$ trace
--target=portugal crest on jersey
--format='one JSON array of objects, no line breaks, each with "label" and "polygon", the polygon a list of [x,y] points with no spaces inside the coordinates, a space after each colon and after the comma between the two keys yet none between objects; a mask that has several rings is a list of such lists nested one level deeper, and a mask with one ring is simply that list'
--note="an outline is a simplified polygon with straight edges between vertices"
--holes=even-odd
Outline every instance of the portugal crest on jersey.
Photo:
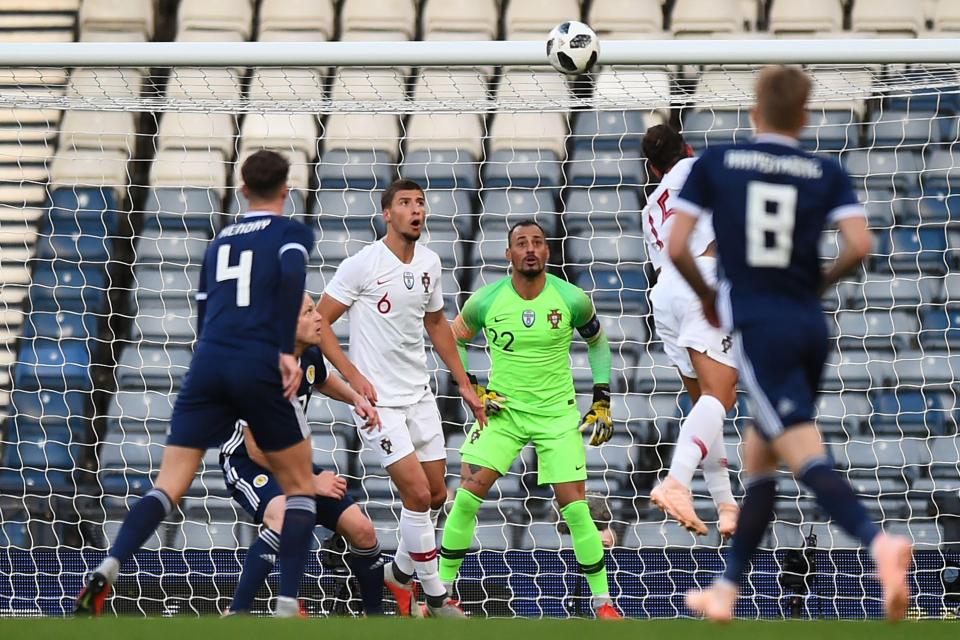
[{"label": "portugal crest on jersey", "polygon": [[550,323],[552,329],[558,329],[561,321],[562,321],[562,315],[558,309],[552,309],[550,313],[548,314],[547,319]]},{"label": "portugal crest on jersey", "polygon": [[316,374],[316,369],[315,365],[309,365],[306,370],[305,375],[307,382],[311,385],[315,384]]},{"label": "portugal crest on jersey", "polygon": [[412,290],[414,286],[414,274],[411,272],[404,272],[403,277],[403,281],[405,285],[408,290]]},{"label": "portugal crest on jersey", "polygon": [[428,291],[431,280],[430,276],[428,272],[423,272],[421,279],[421,282],[423,286],[424,293],[428,293]]},{"label": "portugal crest on jersey", "polygon": [[534,311],[527,309],[522,314],[522,321],[525,327],[529,328],[533,325],[535,321],[536,315]]}]

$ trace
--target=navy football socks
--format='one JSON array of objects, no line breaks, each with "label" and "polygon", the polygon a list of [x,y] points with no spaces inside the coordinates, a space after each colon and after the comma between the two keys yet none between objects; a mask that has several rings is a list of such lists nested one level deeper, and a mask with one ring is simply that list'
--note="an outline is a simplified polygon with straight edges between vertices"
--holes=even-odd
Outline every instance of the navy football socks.
[{"label": "navy football socks", "polygon": [[867,511],[854,492],[849,482],[834,469],[829,459],[821,456],[809,462],[800,472],[799,478],[814,494],[820,507],[848,534],[858,539],[865,548],[869,548],[873,540],[880,531],[879,527],[871,520]]},{"label": "navy football socks", "polygon": [[737,586],[751,558],[759,544],[773,516],[776,493],[776,474],[749,477],[745,482],[746,493],[742,502],[736,530],[727,559],[723,579]]},{"label": "navy football socks", "polygon": [[299,495],[287,497],[283,526],[280,536],[279,549],[280,575],[279,596],[284,597],[296,598],[309,554],[311,539],[316,522],[316,496]]},{"label": "navy football socks", "polygon": [[122,524],[112,547],[108,555],[117,560],[121,564],[130,558],[136,551],[140,549],[149,536],[154,533],[166,516],[172,511],[173,505],[171,500],[165,492],[157,488],[153,488],[133,506]]},{"label": "navy football socks", "polygon": [[378,543],[374,547],[367,549],[360,549],[350,546],[347,561],[359,584],[364,611],[368,616],[383,614],[383,604],[384,560]]},{"label": "navy football socks", "polygon": [[257,592],[266,579],[276,562],[280,541],[280,533],[264,527],[256,541],[248,548],[239,581],[230,608],[231,612],[249,612]]}]

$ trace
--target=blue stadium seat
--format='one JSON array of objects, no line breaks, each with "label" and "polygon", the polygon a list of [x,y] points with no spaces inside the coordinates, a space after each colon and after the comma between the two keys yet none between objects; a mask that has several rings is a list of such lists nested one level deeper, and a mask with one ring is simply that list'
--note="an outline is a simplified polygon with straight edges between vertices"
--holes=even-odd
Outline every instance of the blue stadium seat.
[{"label": "blue stadium seat", "polygon": [[940,307],[930,307],[921,312],[921,326],[919,334],[919,342],[923,348],[937,349],[960,348],[960,309],[947,309]]},{"label": "blue stadium seat", "polygon": [[558,215],[552,191],[542,189],[535,190],[516,188],[508,189],[485,189],[480,192],[481,208],[481,217],[485,220],[503,220],[506,225],[512,224],[522,219],[533,218],[545,228],[548,237],[556,237]]},{"label": "blue stadium seat", "polygon": [[210,237],[219,225],[217,220],[222,209],[222,198],[215,189],[193,188],[158,187],[149,190],[144,207],[146,229],[162,229],[204,239]]},{"label": "blue stadium seat", "polygon": [[555,152],[544,149],[501,149],[490,154],[483,166],[483,184],[485,188],[523,187],[528,188],[557,187],[562,181],[562,162]]},{"label": "blue stadium seat", "polygon": [[70,471],[79,465],[80,446],[75,441],[75,437],[66,425],[54,426],[48,425],[43,428],[22,427],[14,433],[8,435],[9,444],[4,448],[3,466],[19,468],[26,467],[66,471]]},{"label": "blue stadium seat", "polygon": [[17,363],[14,368],[14,383],[16,388],[27,390],[47,389],[59,391],[72,390],[90,391],[93,385],[90,371],[91,359],[88,345],[82,342],[35,339],[34,341],[22,343]]},{"label": "blue stadium seat", "polygon": [[869,421],[870,426],[875,434],[890,435],[942,435],[946,433],[949,410],[945,408],[939,394],[915,390],[906,391],[899,390],[879,391],[870,396],[874,411]]},{"label": "blue stadium seat", "polygon": [[944,230],[933,228],[910,229],[906,228],[895,228],[889,234],[885,233],[881,234],[877,249],[881,255],[876,259],[874,268],[879,271],[888,272],[892,270],[905,273],[921,272],[943,274],[948,270],[947,238]]},{"label": "blue stadium seat", "polygon": [[64,187],[53,190],[51,194],[51,200],[50,219],[54,224],[58,221],[79,221],[85,225],[97,225],[104,230],[102,236],[116,236],[119,232],[120,217],[119,210],[119,198],[115,190],[108,188],[90,188]]},{"label": "blue stadium seat", "polygon": [[583,188],[578,187],[564,190],[561,195],[561,203],[564,211],[563,222],[568,233],[578,233],[582,235],[588,235],[598,227],[621,229],[625,232],[633,230],[640,231],[639,213],[641,209],[641,202],[638,190],[630,188],[594,187]]},{"label": "blue stadium seat", "polygon": [[338,149],[326,151],[316,165],[316,171],[318,183],[321,189],[364,189],[383,190],[392,182],[394,175],[394,168],[389,154],[383,151]]},{"label": "blue stadium seat", "polygon": [[753,128],[750,122],[748,110],[733,111],[713,110],[703,110],[685,113],[681,116],[684,139],[689,144],[698,152],[707,146],[737,142],[745,142],[753,136]]},{"label": "blue stadium seat", "polygon": [[858,303],[869,309],[876,309],[895,308],[903,310],[908,310],[933,301],[937,294],[934,284],[934,278],[892,274],[880,274],[868,273],[863,281]]},{"label": "blue stadium seat", "polygon": [[896,192],[908,193],[917,186],[921,166],[918,154],[911,151],[898,151],[886,149],[857,149],[841,153],[841,159],[851,177],[855,187],[863,187],[871,190],[877,188],[892,189]]},{"label": "blue stadium seat", "polygon": [[950,193],[955,194],[960,192],[960,168],[958,164],[960,157],[955,157],[954,151],[946,149],[931,149],[924,155],[923,160],[921,178],[922,194],[927,195],[938,193]]},{"label": "blue stadium seat", "polygon": [[625,186],[640,187],[646,183],[646,174],[644,168],[644,162],[637,151],[627,150],[608,150],[576,149],[567,166],[567,185],[588,187],[593,186]]},{"label": "blue stadium seat", "polygon": [[49,421],[56,425],[67,424],[75,433],[80,433],[89,425],[88,410],[90,398],[88,393],[76,390],[69,390],[62,392],[46,389],[31,391],[16,389],[11,393],[10,413],[20,420],[29,420],[43,427]]},{"label": "blue stadium seat", "polygon": [[960,357],[951,355],[945,351],[922,350],[924,351],[899,352],[893,363],[893,380],[898,389],[923,389],[929,391],[941,390],[947,391],[956,383],[957,372],[960,368]]},{"label": "blue stadium seat", "polygon": [[648,305],[646,292],[648,288],[648,283],[644,272],[639,269],[623,269],[611,270],[598,268],[583,271],[576,279],[576,284],[591,295],[598,309],[622,309],[624,313],[635,314],[643,314],[648,313]]},{"label": "blue stadium seat", "polygon": [[54,235],[41,235],[38,239],[36,253],[38,258],[46,260],[58,259],[73,262],[82,262],[88,266],[97,265],[104,269],[110,255],[112,240],[101,236],[88,235],[78,228],[76,233],[64,233],[59,228]]},{"label": "blue stadium seat", "polygon": [[840,349],[863,348],[869,351],[878,350],[908,349],[917,331],[916,314],[911,312],[882,310],[866,311],[840,311],[836,317],[839,328],[838,342]]},{"label": "blue stadium seat", "polygon": [[38,336],[69,339],[68,338],[84,339],[98,335],[98,317],[94,314],[63,310],[35,310],[24,318],[23,333],[25,338],[33,338]]},{"label": "blue stadium seat", "polygon": [[576,148],[640,151],[643,136],[650,125],[648,112],[640,111],[591,111],[580,111],[574,124],[573,143]]},{"label": "blue stadium seat", "polygon": [[29,294],[34,309],[71,310],[99,313],[105,309],[109,284],[108,279],[101,266],[90,266],[62,261],[38,262],[33,274]]},{"label": "blue stadium seat", "polygon": [[897,212],[896,217],[898,224],[906,226],[956,224],[960,219],[960,196],[958,192],[960,188],[959,182],[953,195],[945,191],[925,188],[920,192],[910,194],[907,198],[898,200],[896,208]]},{"label": "blue stadium seat", "polygon": [[905,146],[925,146],[928,142],[937,140],[939,136],[938,126],[935,120],[936,111],[924,112],[917,107],[910,112],[891,110],[882,110],[867,127],[866,140],[867,145],[876,148],[882,147],[901,148]]},{"label": "blue stadium seat", "polygon": [[806,150],[824,152],[839,151],[860,146],[859,119],[852,110],[825,110],[821,111],[815,110],[810,113],[808,125],[802,130],[800,137],[801,146]]},{"label": "blue stadium seat", "polygon": [[459,189],[474,190],[478,187],[479,161],[466,149],[427,149],[415,151],[405,155],[400,171],[401,176],[416,181],[429,191],[433,189]]}]

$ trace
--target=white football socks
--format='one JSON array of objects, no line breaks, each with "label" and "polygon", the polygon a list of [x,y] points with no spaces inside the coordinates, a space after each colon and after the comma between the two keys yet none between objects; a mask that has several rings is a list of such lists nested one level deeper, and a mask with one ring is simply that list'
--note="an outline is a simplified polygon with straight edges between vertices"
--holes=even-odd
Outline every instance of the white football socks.
[{"label": "white football socks", "polygon": [[[399,525],[400,531],[401,543],[407,554],[421,583],[424,593],[428,596],[438,597],[445,596],[447,592],[439,577],[437,548],[435,527],[432,521],[430,512],[417,512],[402,508]],[[400,570],[405,570],[403,566],[398,564]]]},{"label": "white football socks", "polygon": [[[715,397],[703,394],[692,408],[682,425],[671,463],[669,475],[686,487],[690,486],[695,469],[709,456],[710,449],[718,439],[722,443],[723,422],[726,412],[721,402]],[[725,455],[722,450],[718,453],[721,457]]]},{"label": "white football socks", "polygon": [[716,505],[727,504],[736,504],[732,491],[727,461],[724,437],[721,422],[721,428],[714,441],[708,448],[707,457],[702,461],[703,473],[708,490]]},{"label": "white football socks", "polygon": [[[397,549],[394,556],[394,562],[399,570],[407,575],[411,575],[415,573],[415,567],[414,562],[410,556],[404,535],[402,525],[400,538]],[[430,509],[429,515],[434,532],[434,541],[436,538],[436,529],[439,517],[443,508]]]}]

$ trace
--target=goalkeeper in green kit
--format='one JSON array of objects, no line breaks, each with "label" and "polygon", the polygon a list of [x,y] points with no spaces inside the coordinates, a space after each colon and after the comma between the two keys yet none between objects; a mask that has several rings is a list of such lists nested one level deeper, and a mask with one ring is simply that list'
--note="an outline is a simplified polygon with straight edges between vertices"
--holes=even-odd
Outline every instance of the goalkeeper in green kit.
[{"label": "goalkeeper in green kit", "polygon": [[[581,288],[545,272],[549,251],[543,228],[531,220],[517,223],[509,230],[506,256],[512,267],[512,275],[478,290],[468,300],[453,325],[464,366],[468,367],[466,345],[480,330],[485,332],[493,367],[487,387],[480,386],[471,375],[490,422],[485,428],[475,422],[462,448],[461,482],[444,529],[440,553],[440,577],[450,592],[462,562],[472,544],[480,505],[495,480],[506,473],[524,446],[533,441],[538,457],[538,483],[553,485],[560,511],[572,534],[575,556],[590,586],[597,618],[622,618],[610,599],[602,542],[585,500],[586,458],[582,432],[592,430],[590,444],[597,447],[611,438],[613,427],[610,411],[611,352],[590,298]],[[587,342],[594,383],[593,405],[582,420],[576,405],[569,353],[575,328]]]}]

